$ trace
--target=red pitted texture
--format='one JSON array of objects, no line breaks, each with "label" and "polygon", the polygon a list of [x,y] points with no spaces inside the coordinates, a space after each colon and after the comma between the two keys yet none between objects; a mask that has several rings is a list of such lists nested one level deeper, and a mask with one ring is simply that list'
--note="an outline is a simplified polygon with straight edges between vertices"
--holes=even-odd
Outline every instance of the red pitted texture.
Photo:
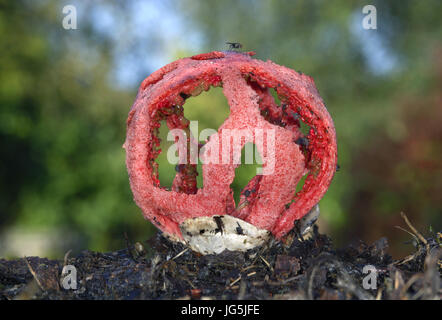
[{"label": "red pitted texture", "polygon": [[[271,232],[279,239],[294,227],[294,222],[306,214],[324,195],[336,170],[337,158],[336,135],[332,120],[324,105],[311,77],[299,73],[270,61],[266,62],[250,58],[254,53],[219,52],[215,51],[175,61],[155,72],[143,81],[127,119],[126,160],[131,186],[136,203],[143,210],[143,215],[165,233],[182,239],[178,224],[192,217],[230,214]],[[182,105],[187,97],[198,94],[203,90],[208,90],[212,86],[222,86],[230,107],[230,115],[204,146],[202,171],[204,188],[196,189],[196,166],[190,163],[180,165],[171,192],[160,186],[155,159],[159,153],[158,129],[162,120],[167,120],[168,129],[179,128],[188,132],[188,122],[184,117]],[[263,171],[269,165],[264,159],[275,159],[273,175],[256,175],[242,191],[240,205],[236,209],[230,185],[234,179],[236,166],[233,161],[233,149],[230,153],[230,162],[226,164],[219,160],[216,165],[207,161],[217,156],[213,151],[224,146],[223,131],[229,129],[242,129],[246,136],[241,141],[241,148],[248,142],[255,143],[264,160]],[[272,129],[275,133],[275,148],[267,148],[267,140],[255,129],[267,130]],[[311,127],[307,138],[301,134],[299,120]],[[308,174],[302,190],[295,194],[296,185],[305,174]],[[275,88],[282,105],[276,104],[268,88]],[[300,139],[308,142],[299,144]]]}]

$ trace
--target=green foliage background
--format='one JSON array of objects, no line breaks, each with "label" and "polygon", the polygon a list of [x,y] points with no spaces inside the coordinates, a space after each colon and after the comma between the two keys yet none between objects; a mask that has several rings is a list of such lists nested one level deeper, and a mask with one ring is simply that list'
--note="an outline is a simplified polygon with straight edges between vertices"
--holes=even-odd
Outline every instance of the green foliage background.
[{"label": "green foliage background", "polygon": [[[441,108],[442,50],[441,1],[371,1],[377,8],[378,30],[361,30],[363,1],[165,1],[147,1],[157,14],[145,15],[150,24],[133,26],[133,13],[143,1],[114,2],[110,1],[12,1],[0,0],[0,239],[11,230],[40,230],[41,238],[55,230],[58,234],[46,254],[59,257],[67,249],[115,250],[125,246],[124,231],[133,240],[145,240],[154,230],[132,201],[124,160],[125,121],[140,81],[162,64],[145,64],[150,60],[168,63],[178,58],[202,52],[226,49],[225,41],[241,42],[246,50],[256,50],[258,59],[268,59],[312,76],[334,120],[338,135],[339,171],[321,205],[321,228],[332,235],[338,245],[353,239],[372,241],[387,235],[396,255],[411,249],[402,243],[410,237],[393,227],[401,224],[398,213],[403,210],[426,233],[430,224],[434,230],[441,227],[442,156]],[[200,122],[200,129],[218,127],[229,113],[221,89],[213,89],[186,104],[186,117]],[[67,3],[79,7],[78,30],[64,30],[61,25],[63,7]],[[134,82],[120,86],[115,62],[122,58],[132,61]],[[159,157],[161,182],[170,186],[174,172],[163,154]],[[238,191],[253,175],[255,165],[241,167],[234,185]],[[112,22],[107,33],[96,27],[110,15]],[[1,254],[10,254],[4,239]],[[171,15],[180,23],[167,24]]]}]

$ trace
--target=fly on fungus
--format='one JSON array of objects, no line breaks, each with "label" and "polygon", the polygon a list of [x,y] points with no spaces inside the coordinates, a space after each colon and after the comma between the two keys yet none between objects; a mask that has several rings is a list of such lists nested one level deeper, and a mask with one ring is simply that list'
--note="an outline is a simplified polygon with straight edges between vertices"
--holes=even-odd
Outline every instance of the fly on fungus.
[{"label": "fly on fungus", "polygon": [[[127,168],[135,202],[142,209],[143,215],[172,240],[184,242],[193,249],[204,254],[220,252],[224,250],[246,250],[262,244],[272,235],[277,239],[282,239],[294,226],[294,222],[306,216],[325,194],[336,170],[337,162],[336,134],[333,122],[319,94],[311,77],[271,62],[251,58],[255,52],[214,51],[175,61],[154,72],[142,82],[127,121],[127,134],[125,143]],[[210,157],[209,150],[216,144],[223,146],[222,134],[228,130],[240,129],[249,133],[241,142],[242,149],[247,142],[255,143],[260,153],[264,152],[257,142],[256,129],[275,131],[273,173],[256,175],[243,190],[237,207],[230,186],[235,177],[236,163],[203,163],[202,170],[204,186],[198,190],[196,182],[196,164],[188,162],[176,167],[177,172],[170,191],[160,186],[156,160],[160,152],[159,147],[158,129],[161,121],[165,120],[169,129],[180,129],[189,132],[189,121],[184,117],[183,106],[187,98],[208,90],[213,86],[221,86],[230,108],[230,115],[206,143],[202,158]],[[307,175],[302,189],[295,193],[296,187],[304,175]],[[308,134],[302,134],[300,120],[310,128]],[[281,104],[276,103],[269,89],[275,89]],[[264,160],[263,169],[270,165]],[[233,147],[229,155],[233,158]],[[187,144],[191,137],[187,134]]]}]

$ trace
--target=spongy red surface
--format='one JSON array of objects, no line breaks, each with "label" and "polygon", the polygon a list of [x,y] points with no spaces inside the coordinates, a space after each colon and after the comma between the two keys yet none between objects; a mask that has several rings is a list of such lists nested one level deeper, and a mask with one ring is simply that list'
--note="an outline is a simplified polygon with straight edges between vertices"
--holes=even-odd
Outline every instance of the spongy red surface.
[{"label": "spongy red surface", "polygon": [[[252,59],[250,55],[233,52],[213,52],[178,60],[155,72],[143,81],[128,117],[126,143],[126,162],[135,202],[143,210],[143,215],[165,233],[182,238],[178,225],[189,217],[231,214],[270,231],[279,238],[293,228],[293,223],[307,213],[324,195],[335,172],[337,160],[336,135],[332,120],[317,91],[312,78],[271,62]],[[174,184],[174,190],[185,190],[182,192],[170,191],[160,187],[155,162],[159,141],[155,133],[160,121],[166,118],[169,128],[186,128],[186,122],[182,120],[183,115],[179,111],[187,97],[221,84],[230,107],[230,115],[205,145],[202,169],[204,188],[192,190],[191,176],[185,177],[192,170],[178,172]],[[230,150],[230,162],[206,163],[218,155],[213,150],[221,149],[228,144],[222,135],[232,129],[241,129],[246,138],[241,140],[241,148],[248,142],[255,143],[264,159],[263,170],[274,168],[273,174],[259,175],[252,179],[242,193],[241,202],[246,204],[236,208],[230,186],[234,179],[236,166],[233,162],[233,150]],[[304,149],[294,141],[303,136],[299,129],[299,120],[309,125],[308,146]],[[268,136],[258,134],[259,130],[275,133],[275,148],[266,145]],[[275,88],[284,105],[277,106],[267,88]],[[302,190],[295,194],[296,185],[304,174],[309,174]]]}]

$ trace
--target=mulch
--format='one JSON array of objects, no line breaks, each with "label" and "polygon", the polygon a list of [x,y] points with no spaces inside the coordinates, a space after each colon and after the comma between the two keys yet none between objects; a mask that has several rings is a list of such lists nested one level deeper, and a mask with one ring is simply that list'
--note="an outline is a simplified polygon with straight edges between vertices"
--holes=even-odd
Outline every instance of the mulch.
[{"label": "mulch", "polygon": [[[128,244],[127,248],[118,251],[105,253],[85,251],[75,257],[65,256],[64,261],[35,257],[29,257],[13,260],[0,259],[0,300],[21,299],[210,299],[323,299],[331,300],[354,299],[440,299],[442,295],[441,234],[419,240],[414,253],[400,260],[394,261],[388,253],[388,239],[383,238],[370,245],[358,242],[341,249],[335,249],[329,236],[318,233],[316,226],[309,238],[305,239],[291,231],[285,242],[272,241],[265,246],[244,252],[225,251],[221,254],[204,256],[192,251],[182,244],[171,242],[160,234],[143,243]],[[62,270],[65,265],[73,265],[77,273],[77,288],[64,289]]]}]

